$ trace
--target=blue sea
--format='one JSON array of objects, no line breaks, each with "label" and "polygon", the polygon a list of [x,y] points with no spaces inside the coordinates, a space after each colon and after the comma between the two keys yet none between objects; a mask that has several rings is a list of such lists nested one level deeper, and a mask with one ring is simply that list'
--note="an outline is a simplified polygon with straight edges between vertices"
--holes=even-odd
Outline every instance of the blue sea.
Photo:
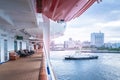
[{"label": "blue sea", "polygon": [[75,51],[51,51],[50,54],[52,56],[50,56],[53,69],[54,69],[55,75],[57,79],[58,80],[120,80],[120,53],[82,53],[85,54],[98,55],[99,57],[98,59],[88,60],[64,60],[65,55],[70,55],[74,54]]}]

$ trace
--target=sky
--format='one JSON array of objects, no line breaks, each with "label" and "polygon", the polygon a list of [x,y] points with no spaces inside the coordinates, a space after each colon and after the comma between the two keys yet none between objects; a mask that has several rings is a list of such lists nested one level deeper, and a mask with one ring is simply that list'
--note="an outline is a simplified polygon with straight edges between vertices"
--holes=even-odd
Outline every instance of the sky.
[{"label": "sky", "polygon": [[77,18],[75,18],[75,19],[68,22],[67,23],[67,27],[65,33],[64,31],[64,36],[62,36],[58,38],[55,39],[55,42],[58,43],[58,42],[62,43],[64,41],[70,39],[68,38],[72,38],[74,40],[80,40],[81,42],[86,41],[90,41],[90,34],[94,32],[100,32],[104,33],[104,42],[120,42],[120,2],[117,2],[117,0],[101,0],[103,1],[98,4],[96,1],[87,11],[86,11],[80,16]]}]

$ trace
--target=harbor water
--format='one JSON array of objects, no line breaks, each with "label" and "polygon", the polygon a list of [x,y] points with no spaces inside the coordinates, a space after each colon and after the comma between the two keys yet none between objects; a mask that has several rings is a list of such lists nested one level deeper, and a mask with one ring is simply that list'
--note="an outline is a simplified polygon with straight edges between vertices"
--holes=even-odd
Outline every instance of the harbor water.
[{"label": "harbor water", "polygon": [[98,59],[88,60],[64,60],[65,55],[70,55],[74,54],[74,51],[51,51],[50,54],[51,62],[56,76],[57,80],[120,80],[120,53],[84,53],[87,54],[98,55],[99,57]]}]

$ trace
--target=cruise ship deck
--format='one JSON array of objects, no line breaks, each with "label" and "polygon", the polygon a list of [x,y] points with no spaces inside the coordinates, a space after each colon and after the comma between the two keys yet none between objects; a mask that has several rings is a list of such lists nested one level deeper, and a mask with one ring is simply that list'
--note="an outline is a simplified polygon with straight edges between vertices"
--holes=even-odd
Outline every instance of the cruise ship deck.
[{"label": "cruise ship deck", "polygon": [[9,61],[5,63],[0,65],[0,80],[43,80],[41,79],[40,78],[40,74],[42,59],[42,52],[38,52],[34,54],[23,58],[20,58],[16,60]]},{"label": "cruise ship deck", "polygon": [[[78,17],[88,9],[93,3],[97,1],[98,3],[102,1],[102,0],[53,0],[5,0],[0,0],[0,80],[56,80],[55,75],[50,62],[50,45],[49,47],[51,39],[59,37],[63,35],[66,28],[66,22]],[[21,50],[25,50],[32,51],[30,50],[36,51],[34,50],[39,49],[42,48],[42,51],[37,51],[37,53],[30,56],[24,57],[26,58],[20,57],[19,59],[12,61],[10,61],[10,53],[13,52],[17,52]]]}]

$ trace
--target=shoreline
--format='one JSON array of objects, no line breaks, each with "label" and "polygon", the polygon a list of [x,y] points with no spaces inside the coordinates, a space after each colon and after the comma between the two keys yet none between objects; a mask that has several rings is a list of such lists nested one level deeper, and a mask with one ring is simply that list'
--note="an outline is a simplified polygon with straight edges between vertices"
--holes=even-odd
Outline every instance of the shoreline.
[{"label": "shoreline", "polygon": [[[114,51],[102,50],[81,50],[81,52],[86,53],[120,53],[120,51]],[[74,51],[76,49],[68,49],[70,50],[66,49],[68,50],[49,50],[52,51]]]}]

